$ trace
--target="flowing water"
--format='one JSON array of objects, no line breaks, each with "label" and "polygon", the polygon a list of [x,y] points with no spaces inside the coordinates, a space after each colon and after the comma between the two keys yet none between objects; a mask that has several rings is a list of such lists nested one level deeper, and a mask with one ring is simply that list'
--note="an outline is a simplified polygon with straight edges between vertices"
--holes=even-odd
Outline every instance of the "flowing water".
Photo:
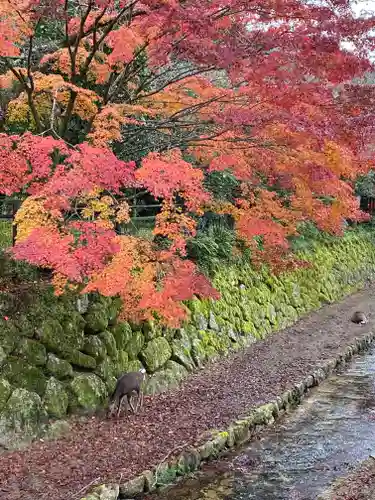
[{"label": "flowing water", "polygon": [[243,500],[247,499],[268,500],[312,500],[325,490],[336,477],[345,475],[362,460],[367,458],[375,449],[375,347],[364,356],[357,356],[348,367],[329,379],[310,393],[301,406],[273,427],[268,429],[260,439],[222,460],[207,466],[193,478],[185,480],[178,485],[150,497],[155,500]]}]

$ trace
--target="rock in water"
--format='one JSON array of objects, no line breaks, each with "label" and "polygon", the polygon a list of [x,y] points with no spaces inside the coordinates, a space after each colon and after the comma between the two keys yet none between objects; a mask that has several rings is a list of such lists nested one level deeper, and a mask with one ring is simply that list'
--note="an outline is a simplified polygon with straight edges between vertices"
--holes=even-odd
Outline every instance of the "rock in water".
[{"label": "rock in water", "polygon": [[369,321],[368,320],[366,316],[363,312],[359,311],[356,311],[352,316],[351,321],[356,324],[365,324]]}]

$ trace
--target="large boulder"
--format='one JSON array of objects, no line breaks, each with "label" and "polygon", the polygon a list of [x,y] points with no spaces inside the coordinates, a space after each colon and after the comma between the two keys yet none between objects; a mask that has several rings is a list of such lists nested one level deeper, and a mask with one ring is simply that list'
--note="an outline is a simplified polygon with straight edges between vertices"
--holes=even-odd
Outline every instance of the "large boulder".
[{"label": "large boulder", "polygon": [[104,383],[97,375],[93,374],[80,373],[75,375],[70,385],[73,394],[79,407],[89,410],[97,408],[104,400],[107,395],[107,390]]},{"label": "large boulder", "polygon": [[26,390],[26,389],[19,388],[14,390],[0,413],[0,444],[7,449],[13,449],[30,442],[37,436],[41,428],[41,426],[47,418],[47,414],[43,408],[41,399],[38,394]]},{"label": "large boulder", "polygon": [[127,371],[128,372],[135,372],[140,370],[144,367],[140,361],[140,360],[136,359],[138,360],[130,360],[128,364]]},{"label": "large boulder", "polygon": [[207,359],[207,355],[206,350],[204,344],[201,339],[197,338],[193,338],[195,339],[192,339],[192,348],[191,352],[194,362],[198,368],[204,367],[203,366]]},{"label": "large boulder", "polygon": [[110,331],[107,330],[99,334],[99,337],[103,343],[106,349],[107,354],[111,357],[113,358],[117,358],[118,353],[115,339],[113,335]]},{"label": "large boulder", "polygon": [[23,338],[18,346],[17,351],[17,355],[22,358],[29,362],[30,364],[38,366],[44,366],[47,361],[47,354],[45,346],[39,342],[28,338]]},{"label": "large boulder", "polygon": [[152,320],[149,321],[145,322],[144,322],[142,326],[142,331],[145,337],[146,341],[149,341],[153,339],[162,335],[162,330],[161,326],[156,323]]},{"label": "large boulder", "polygon": [[12,385],[26,389],[32,392],[35,392],[41,396],[43,396],[45,389],[47,380],[42,370],[37,367],[31,365],[20,358],[9,356],[2,366],[0,372]]},{"label": "large boulder", "polygon": [[106,330],[108,326],[109,322],[108,315],[108,310],[104,305],[99,303],[94,303],[96,304],[91,305],[85,317],[86,323],[86,331],[89,333],[98,333]]},{"label": "large boulder", "polygon": [[73,365],[82,368],[91,369],[95,369],[97,365],[96,359],[92,357],[79,351],[73,351],[67,356],[67,360]]},{"label": "large boulder", "polygon": [[127,352],[125,351],[120,350],[118,353],[117,370],[116,377],[123,373],[128,372],[129,370],[129,357]]},{"label": "large boulder", "polygon": [[47,348],[47,349],[64,358],[70,355],[73,351],[78,350],[83,346],[84,338],[83,330],[73,328],[73,323],[69,323],[69,327],[65,330],[61,324],[56,320],[48,317],[37,330],[37,336]]},{"label": "large boulder", "polygon": [[131,338],[127,344],[126,345],[125,350],[128,354],[130,360],[136,360],[138,355],[142,349],[143,346],[145,341],[144,336],[144,335],[139,331],[133,333]]},{"label": "large boulder", "polygon": [[105,381],[107,387],[111,392],[114,390],[117,379],[118,372],[118,368],[117,363],[114,363],[112,359],[107,356],[96,368],[95,372],[101,379]]},{"label": "large boulder", "polygon": [[193,359],[191,355],[191,342],[186,332],[181,328],[177,333],[171,344],[172,350],[172,359],[185,367],[188,371],[192,371],[195,367]]},{"label": "large boulder", "polygon": [[112,332],[116,342],[117,348],[120,350],[125,350],[127,344],[131,338],[133,333],[129,323],[125,322],[120,322],[113,328]]},{"label": "large boulder", "polygon": [[172,354],[172,350],[167,340],[163,337],[159,337],[154,339],[147,343],[145,347],[140,354],[140,356],[145,366],[149,372],[155,372],[159,368],[163,366],[170,358]]},{"label": "large boulder", "polygon": [[73,369],[71,365],[68,361],[60,359],[53,354],[54,353],[49,353],[48,356],[46,368],[49,373],[59,379],[65,379],[73,376]]},{"label": "large boulder", "polygon": [[172,361],[168,361],[165,366],[165,369],[159,371],[155,373],[150,377],[147,380],[145,388],[145,393],[154,395],[155,394],[169,390],[175,388],[188,373],[186,369],[181,365]]},{"label": "large boulder", "polygon": [[67,411],[69,399],[66,391],[63,384],[52,376],[47,383],[46,389],[43,401],[44,407],[48,413],[50,415],[54,417],[59,418],[65,415]]},{"label": "large boulder", "polygon": [[99,360],[105,359],[106,353],[106,348],[102,340],[96,335],[89,335],[85,336],[84,343],[82,348],[82,352],[91,356]]},{"label": "large boulder", "polygon": [[19,336],[19,332],[15,325],[11,322],[0,321],[0,345],[3,349],[6,354],[8,354],[13,351],[18,340]]}]

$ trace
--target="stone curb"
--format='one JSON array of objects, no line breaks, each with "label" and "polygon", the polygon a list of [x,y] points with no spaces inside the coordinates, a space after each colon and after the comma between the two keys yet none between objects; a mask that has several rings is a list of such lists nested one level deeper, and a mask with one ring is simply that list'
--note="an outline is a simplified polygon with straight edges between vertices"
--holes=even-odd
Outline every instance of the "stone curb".
[{"label": "stone curb", "polygon": [[[96,488],[89,494],[80,500],[104,500],[131,499],[143,493],[149,493],[154,491],[158,488],[173,483],[176,478],[186,475],[199,469],[203,463],[216,459],[225,451],[236,448],[250,441],[256,432],[265,427],[272,424],[283,414],[299,405],[311,388],[320,384],[335,370],[349,361],[354,355],[367,350],[375,339],[375,332],[371,332],[359,338],[343,350],[341,354],[317,366],[315,370],[298,383],[271,402],[255,408],[247,415],[235,421],[223,432],[213,431],[209,439],[197,447],[189,446],[178,456],[172,460],[165,459],[153,470],[147,470],[130,480],[122,484],[102,485]],[[174,448],[169,455],[175,452],[179,448]]]}]

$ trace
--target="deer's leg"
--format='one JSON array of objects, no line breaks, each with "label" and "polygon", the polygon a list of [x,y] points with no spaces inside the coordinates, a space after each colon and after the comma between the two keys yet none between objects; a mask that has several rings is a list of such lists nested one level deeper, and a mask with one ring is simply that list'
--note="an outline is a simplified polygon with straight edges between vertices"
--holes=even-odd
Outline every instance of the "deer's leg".
[{"label": "deer's leg", "polygon": [[135,410],[132,404],[131,399],[131,394],[128,394],[127,397],[128,402],[131,409],[134,415],[135,411]]},{"label": "deer's leg", "polygon": [[140,411],[143,407],[144,397],[143,391],[140,391],[138,395],[138,402],[139,406],[138,408]]},{"label": "deer's leg", "polygon": [[123,397],[123,395],[119,397],[118,403],[118,407],[117,411],[116,418],[119,418],[119,415],[120,413],[123,400],[124,395]]}]

